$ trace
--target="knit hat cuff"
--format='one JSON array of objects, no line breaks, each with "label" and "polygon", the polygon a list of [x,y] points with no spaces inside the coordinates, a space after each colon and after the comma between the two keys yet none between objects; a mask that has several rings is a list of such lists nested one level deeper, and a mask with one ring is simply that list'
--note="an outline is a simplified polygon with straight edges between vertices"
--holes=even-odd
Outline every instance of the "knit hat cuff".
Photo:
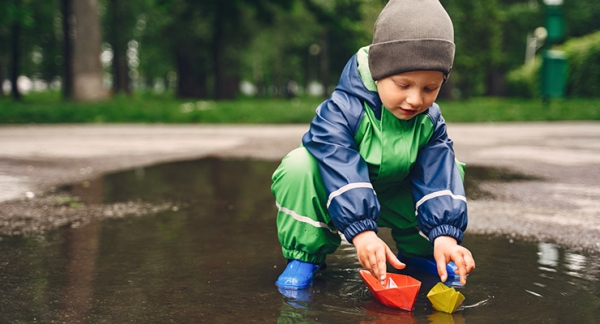
[{"label": "knit hat cuff", "polygon": [[451,72],[455,51],[455,46],[453,42],[441,39],[417,39],[413,40],[403,40],[372,44],[369,49],[369,67],[374,80],[378,80],[393,75],[411,71],[426,70],[433,70],[442,71],[446,76]]}]

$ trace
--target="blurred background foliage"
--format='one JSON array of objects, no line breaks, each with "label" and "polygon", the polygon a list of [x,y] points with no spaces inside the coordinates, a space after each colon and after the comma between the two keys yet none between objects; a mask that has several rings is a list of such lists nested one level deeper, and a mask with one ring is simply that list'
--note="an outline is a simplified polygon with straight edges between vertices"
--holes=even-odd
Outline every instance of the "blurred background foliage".
[{"label": "blurred background foliage", "polygon": [[[308,94],[327,96],[335,85],[345,63],[361,47],[370,44],[374,22],[387,0],[90,0],[102,23],[98,26],[85,27],[100,29],[102,40],[100,58],[103,87],[111,89],[110,95],[150,92],[155,93],[171,93],[180,99],[226,100],[248,96],[285,98]],[[541,0],[441,0],[453,20],[455,28],[456,56],[453,72],[441,95],[441,99],[465,99],[484,96],[507,96],[536,97],[538,93],[539,58],[525,64],[527,39],[536,28],[544,25],[544,5]],[[0,80],[5,80],[0,88],[0,95],[20,99],[18,83],[24,83],[34,90],[57,90],[63,87],[71,72],[77,76],[78,70],[69,72],[68,34],[75,34],[74,39],[81,36],[68,25],[72,22],[86,23],[89,17],[78,17],[76,9],[69,11],[75,0],[0,0]],[[569,56],[568,96],[598,97],[600,80],[600,1],[578,0],[565,0],[562,8],[565,19],[565,42],[562,47]],[[62,91],[63,97],[69,99],[69,92]]]}]

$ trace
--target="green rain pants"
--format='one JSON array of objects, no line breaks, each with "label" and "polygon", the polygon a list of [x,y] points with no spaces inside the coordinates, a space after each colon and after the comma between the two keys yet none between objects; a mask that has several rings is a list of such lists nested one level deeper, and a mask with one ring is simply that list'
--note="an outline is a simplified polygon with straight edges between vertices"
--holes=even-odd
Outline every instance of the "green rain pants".
[{"label": "green rain pants", "polygon": [[[316,161],[312,155],[303,147],[299,147],[288,154],[273,175],[272,191],[276,199],[278,211],[277,220],[278,235],[284,257],[314,263],[324,263],[326,255],[334,252],[341,243],[341,238],[331,219],[326,207],[327,197]],[[378,226],[391,228],[393,237],[399,252],[406,256],[431,255],[433,251],[430,241],[422,236],[417,227],[414,204],[408,180],[392,187],[383,188],[374,186],[381,208]]]}]

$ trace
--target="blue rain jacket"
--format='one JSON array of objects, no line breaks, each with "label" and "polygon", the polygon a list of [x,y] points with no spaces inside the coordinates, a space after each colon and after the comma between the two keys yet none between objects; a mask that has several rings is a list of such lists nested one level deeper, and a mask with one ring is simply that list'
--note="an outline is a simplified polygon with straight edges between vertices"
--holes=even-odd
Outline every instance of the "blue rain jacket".
[{"label": "blue rain jacket", "polygon": [[[355,138],[368,109],[372,110],[369,115],[381,119],[383,106],[377,92],[368,90],[361,78],[357,64],[357,54],[348,61],[343,71],[339,82],[332,95],[319,106],[307,132],[302,139],[303,144],[312,155],[316,158],[328,197],[327,208],[334,224],[350,243],[357,234],[367,230],[377,231],[380,207],[365,157],[360,154],[359,144]],[[432,243],[437,236],[451,236],[461,243],[467,224],[467,206],[462,179],[456,164],[452,142],[447,135],[445,122],[438,107],[435,103],[422,114],[428,117],[426,122],[431,123],[432,133],[424,145],[410,148],[415,152],[416,160],[408,161],[392,161],[407,168],[416,212],[417,223],[421,231]],[[419,129],[413,125],[403,129],[409,139]],[[408,146],[413,143],[402,143]]]}]

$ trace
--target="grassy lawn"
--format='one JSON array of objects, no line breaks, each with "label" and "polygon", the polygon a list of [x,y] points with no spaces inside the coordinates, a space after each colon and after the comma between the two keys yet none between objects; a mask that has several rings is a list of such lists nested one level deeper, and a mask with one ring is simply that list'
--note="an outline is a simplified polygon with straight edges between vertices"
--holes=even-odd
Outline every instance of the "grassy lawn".
[{"label": "grassy lawn", "polygon": [[586,98],[554,99],[547,103],[544,103],[540,100],[512,98],[499,98],[483,97],[481,98],[476,98],[466,101],[442,101],[438,102],[442,110],[445,119],[450,122],[496,122],[519,121],[544,121],[589,120],[600,120],[600,98]]},{"label": "grassy lawn", "polygon": [[[309,97],[292,99],[268,99],[246,98],[230,101],[180,100],[171,96],[137,95],[132,97],[118,96],[109,101],[92,103],[63,102],[58,93],[36,93],[24,97],[22,101],[16,102],[9,97],[0,97],[0,124],[49,123],[263,123],[267,124],[288,123],[308,123],[314,115],[314,111],[322,99]],[[449,122],[484,122],[529,121],[585,120],[600,120],[600,98],[588,99],[555,99],[546,104],[539,100],[507,98],[475,98],[465,101],[439,101],[445,118]]]}]

